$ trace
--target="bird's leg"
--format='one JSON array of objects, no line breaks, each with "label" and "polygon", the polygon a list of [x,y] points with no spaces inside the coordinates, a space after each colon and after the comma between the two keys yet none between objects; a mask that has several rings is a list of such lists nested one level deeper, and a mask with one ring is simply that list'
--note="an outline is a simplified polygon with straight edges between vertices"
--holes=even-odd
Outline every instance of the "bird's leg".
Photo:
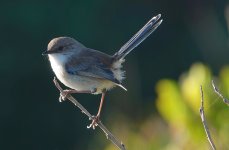
[{"label": "bird's leg", "polygon": [[98,124],[98,123],[100,120],[99,121],[101,111],[102,109],[103,104],[105,97],[105,92],[103,92],[102,95],[101,99],[100,104],[97,115],[93,117],[95,118],[92,119],[92,123],[86,128],[91,128],[91,126],[94,130],[95,128]]},{"label": "bird's leg", "polygon": [[61,102],[65,100],[67,99],[65,98],[69,95],[67,94],[80,93],[86,93],[90,94],[96,92],[93,90],[94,91],[87,90],[89,91],[79,91],[72,89],[66,89],[68,90],[63,90],[60,94],[60,95],[59,101]]}]

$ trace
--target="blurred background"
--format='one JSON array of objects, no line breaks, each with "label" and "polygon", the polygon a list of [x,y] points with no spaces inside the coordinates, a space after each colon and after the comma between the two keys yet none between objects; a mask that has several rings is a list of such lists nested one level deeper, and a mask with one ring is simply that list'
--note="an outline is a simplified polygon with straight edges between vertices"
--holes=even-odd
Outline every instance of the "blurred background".
[{"label": "blurred background", "polygon": [[[59,92],[53,84],[52,80],[54,76],[47,57],[43,57],[41,53],[46,50],[48,42],[54,37],[63,36],[73,37],[88,47],[100,50],[109,54],[113,54],[141,28],[151,17],[161,13],[164,21],[159,28],[127,57],[124,66],[127,77],[123,84],[128,89],[128,93],[119,88],[115,88],[107,94],[101,118],[103,122],[126,146],[127,150],[145,150],[160,149],[175,150],[208,149],[209,147],[199,115],[200,96],[199,87],[202,83],[204,89],[206,117],[216,145],[219,149],[228,149],[229,135],[229,110],[215,94],[211,86],[211,80],[215,79],[217,84],[225,96],[229,98],[229,71],[228,60],[229,52],[228,48],[229,2],[225,0],[210,0],[206,1],[192,0],[112,0],[91,1],[87,0],[45,1],[28,1],[0,1],[0,48],[1,52],[0,59],[1,92],[0,111],[0,149],[37,150],[112,150],[116,149],[99,129],[93,130],[85,128],[91,121],[69,102],[58,103]],[[80,101],[92,114],[96,114],[100,100],[100,96],[77,94],[73,96]]]}]

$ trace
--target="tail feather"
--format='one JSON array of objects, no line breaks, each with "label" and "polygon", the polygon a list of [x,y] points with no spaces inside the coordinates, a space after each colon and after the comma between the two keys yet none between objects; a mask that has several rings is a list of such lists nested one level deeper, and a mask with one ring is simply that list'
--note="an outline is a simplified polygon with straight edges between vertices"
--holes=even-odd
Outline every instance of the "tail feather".
[{"label": "tail feather", "polygon": [[146,23],[144,27],[137,32],[126,44],[121,47],[119,51],[114,54],[113,57],[117,60],[123,59],[127,54],[128,54],[143,41],[154,31],[158,28],[157,27],[161,24],[163,20],[157,21],[160,19],[161,15],[160,13],[159,15],[158,15],[154,17]]}]

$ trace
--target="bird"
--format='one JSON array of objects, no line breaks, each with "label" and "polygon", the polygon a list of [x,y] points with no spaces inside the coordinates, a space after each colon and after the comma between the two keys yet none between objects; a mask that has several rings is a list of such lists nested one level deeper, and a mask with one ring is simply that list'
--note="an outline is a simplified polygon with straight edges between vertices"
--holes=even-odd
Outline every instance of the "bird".
[{"label": "bird", "polygon": [[136,47],[147,38],[150,34],[156,30],[158,26],[162,23],[161,14],[158,14],[150,19],[140,30],[113,55],[109,55],[97,50],[92,49],[85,46],[73,38],[65,36],[52,39],[48,44],[47,49],[42,55],[48,55],[49,60],[53,71],[58,79],[60,81],[66,86],[70,88],[62,91],[62,99],[64,100],[68,94],[78,93],[101,94],[101,98],[100,103],[97,115],[92,119],[92,123],[87,127],[95,129],[100,118],[102,108],[105,97],[106,92],[115,87],[119,87],[127,91],[127,90],[122,84],[122,82],[125,78],[125,73],[122,69],[122,63],[124,63],[126,56]]}]

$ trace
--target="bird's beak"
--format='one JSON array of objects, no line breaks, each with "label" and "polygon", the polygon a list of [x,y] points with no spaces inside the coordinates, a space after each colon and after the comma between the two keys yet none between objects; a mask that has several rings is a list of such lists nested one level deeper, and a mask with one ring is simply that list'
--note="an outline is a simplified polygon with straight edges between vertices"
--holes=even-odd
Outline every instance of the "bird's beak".
[{"label": "bird's beak", "polygon": [[42,54],[43,56],[54,53],[51,51],[45,50],[47,51],[44,51]]}]

